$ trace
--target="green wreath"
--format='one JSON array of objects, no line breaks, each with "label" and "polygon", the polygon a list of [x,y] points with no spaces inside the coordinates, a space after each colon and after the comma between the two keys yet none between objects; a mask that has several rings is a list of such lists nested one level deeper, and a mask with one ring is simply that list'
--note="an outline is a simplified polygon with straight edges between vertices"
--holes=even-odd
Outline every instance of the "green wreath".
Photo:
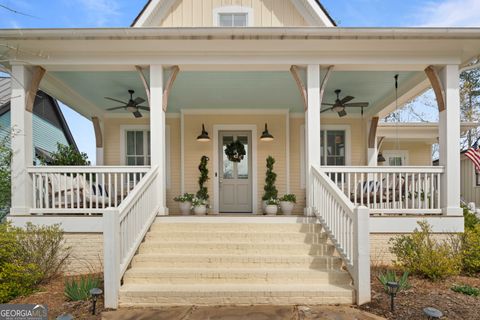
[{"label": "green wreath", "polygon": [[235,140],[226,146],[225,153],[225,154],[230,161],[235,162],[241,162],[246,154],[245,148],[243,144],[238,140]]}]

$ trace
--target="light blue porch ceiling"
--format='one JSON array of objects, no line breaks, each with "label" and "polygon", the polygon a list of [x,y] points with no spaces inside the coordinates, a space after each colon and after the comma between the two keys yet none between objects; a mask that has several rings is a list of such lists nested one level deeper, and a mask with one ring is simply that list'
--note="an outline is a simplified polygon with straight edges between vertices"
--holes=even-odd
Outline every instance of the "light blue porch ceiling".
[{"label": "light blue porch ceiling", "polygon": [[[170,93],[168,112],[175,113],[183,109],[287,109],[293,112],[303,112],[303,104],[297,86],[291,75],[288,71],[249,72],[228,71],[230,72],[180,71]],[[53,76],[64,82],[84,97],[100,108],[105,109],[119,105],[103,98],[107,96],[127,101],[129,88],[135,90],[135,97],[139,96],[146,99],[146,95],[141,81],[137,72],[75,72],[52,72]],[[394,89],[394,76],[398,72],[373,71],[340,71],[332,73],[325,91],[324,102],[334,102],[336,98],[334,89],[342,89],[341,98],[349,94],[356,98],[351,102],[367,102],[372,106],[391,95]],[[399,72],[399,85],[415,76],[417,72]],[[346,110],[350,114],[360,113],[359,108],[351,108]],[[126,113],[122,109],[111,113]]]}]

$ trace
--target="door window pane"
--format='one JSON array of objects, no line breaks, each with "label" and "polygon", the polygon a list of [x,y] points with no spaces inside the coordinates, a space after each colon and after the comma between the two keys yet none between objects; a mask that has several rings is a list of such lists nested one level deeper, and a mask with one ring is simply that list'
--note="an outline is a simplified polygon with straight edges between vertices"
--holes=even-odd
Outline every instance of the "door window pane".
[{"label": "door window pane", "polygon": [[402,161],[402,157],[400,156],[392,156],[390,157],[389,158],[389,165],[392,166],[401,166],[403,165]]},{"label": "door window pane", "polygon": [[246,13],[219,13],[218,18],[219,26],[222,27],[246,27],[247,25],[248,18],[248,14]]},{"label": "door window pane", "polygon": [[333,130],[331,131],[327,131],[326,136],[326,147],[327,145],[326,151],[327,165],[345,165],[345,131]]},{"label": "door window pane", "polygon": [[245,13],[235,13],[237,14],[233,14],[233,26],[236,27],[246,27],[247,25],[247,14]]},{"label": "door window pane", "polygon": [[126,132],[126,161],[125,161],[127,165],[143,165],[150,164],[150,132],[146,130],[131,130]]},{"label": "door window pane", "polygon": [[237,173],[238,179],[248,179],[249,175],[248,168],[249,170],[249,161],[248,159],[249,155],[248,151],[249,151],[248,141],[248,137],[246,136],[238,136],[238,140],[243,144],[246,152],[246,154],[241,162],[237,163]]},{"label": "door window pane", "polygon": [[225,153],[226,147],[226,146],[232,142],[233,142],[233,136],[223,136],[223,149],[222,147],[223,153],[222,151],[223,159],[223,178],[226,179],[233,179],[234,177],[234,163],[228,159],[228,158]]}]

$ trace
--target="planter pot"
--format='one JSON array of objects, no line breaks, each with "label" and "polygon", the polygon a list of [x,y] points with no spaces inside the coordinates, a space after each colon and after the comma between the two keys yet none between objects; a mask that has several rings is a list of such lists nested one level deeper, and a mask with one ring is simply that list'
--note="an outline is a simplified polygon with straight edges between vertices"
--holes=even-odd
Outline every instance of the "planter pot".
[{"label": "planter pot", "polygon": [[276,215],[278,210],[278,206],[276,205],[267,205],[265,209],[266,214],[270,216],[272,216]]},{"label": "planter pot", "polygon": [[280,201],[280,206],[281,210],[284,215],[291,215],[292,212],[295,204],[293,202],[285,201]]},{"label": "planter pot", "polygon": [[180,202],[179,205],[180,210],[182,215],[189,215],[191,210],[191,202]]},{"label": "planter pot", "polygon": [[264,200],[262,202],[262,210],[265,214],[266,211],[264,210],[266,210],[267,202],[268,201]]},{"label": "planter pot", "polygon": [[206,205],[199,205],[201,206],[197,206],[193,208],[195,215],[205,215],[207,213],[207,209]]}]

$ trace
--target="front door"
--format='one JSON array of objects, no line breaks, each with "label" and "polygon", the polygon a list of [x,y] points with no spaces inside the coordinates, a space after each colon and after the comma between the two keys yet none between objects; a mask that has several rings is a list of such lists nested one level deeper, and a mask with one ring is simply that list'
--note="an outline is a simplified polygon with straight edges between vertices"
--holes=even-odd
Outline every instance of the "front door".
[{"label": "front door", "polygon": [[[252,134],[248,131],[219,131],[219,158],[219,191],[220,195],[219,200],[219,211],[222,213],[252,213],[252,175],[251,144]],[[243,144],[246,154],[243,159],[239,162],[230,161],[225,153],[226,147],[233,142],[237,140]]]}]

